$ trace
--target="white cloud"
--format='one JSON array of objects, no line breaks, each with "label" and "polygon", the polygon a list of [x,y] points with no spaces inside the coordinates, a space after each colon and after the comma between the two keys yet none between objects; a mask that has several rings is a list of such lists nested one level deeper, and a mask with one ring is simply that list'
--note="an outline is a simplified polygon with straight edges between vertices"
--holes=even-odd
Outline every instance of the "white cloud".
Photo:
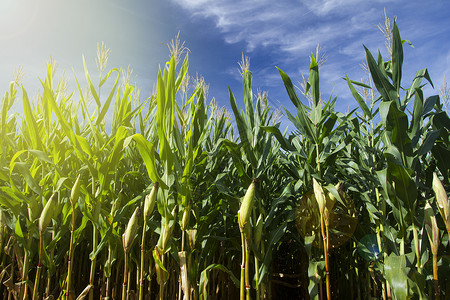
[{"label": "white cloud", "polygon": [[340,13],[348,7],[355,5],[355,2],[359,2],[356,0],[318,0],[314,1],[302,0],[302,4],[306,6],[310,11],[319,16],[324,16],[330,13],[334,12],[338,12]]},{"label": "white cloud", "polygon": [[[377,15],[378,10],[363,2],[355,0],[334,0],[306,1],[282,0],[277,2],[269,1],[240,1],[232,0],[228,1],[206,0],[172,0],[177,4],[184,8],[193,16],[211,19],[223,35],[223,40],[230,44],[242,42],[246,44],[247,51],[251,52],[260,47],[275,47],[289,55],[308,55],[318,43],[330,48],[342,43],[356,37],[362,32],[369,30],[374,31],[374,25],[381,17],[382,11]],[[343,54],[354,52],[347,49]]]}]

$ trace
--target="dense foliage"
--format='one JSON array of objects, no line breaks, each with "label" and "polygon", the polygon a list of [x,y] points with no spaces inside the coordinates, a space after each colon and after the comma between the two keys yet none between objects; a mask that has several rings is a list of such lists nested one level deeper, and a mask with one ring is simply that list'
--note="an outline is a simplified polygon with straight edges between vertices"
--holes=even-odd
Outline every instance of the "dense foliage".
[{"label": "dense foliage", "polygon": [[[229,90],[231,113],[207,101],[207,88],[203,80],[189,81],[188,55],[173,47],[171,59],[159,71],[154,95],[142,102],[125,74],[116,69],[104,72],[105,50],[99,52],[100,82],[95,86],[85,66],[87,90],[78,83],[78,93],[67,94],[63,82],[54,82],[54,66],[49,64],[40,95],[33,103],[19,80],[13,81],[1,101],[0,194],[0,295],[2,299],[82,298],[127,299],[238,299],[263,299],[300,298],[328,299],[409,298],[431,299],[450,296],[449,200],[450,152],[449,134],[450,121],[437,96],[425,97],[422,87],[432,82],[426,69],[418,71],[409,87],[402,83],[403,43],[395,22],[392,31],[392,53],[387,61],[365,49],[370,78],[368,84],[345,79],[360,109],[345,114],[335,110],[337,98],[322,100],[319,85],[319,64],[313,55],[303,95],[309,104],[302,102],[289,76],[280,69],[281,80],[296,111],[284,110],[295,131],[282,134],[276,121],[279,111],[269,108],[266,94],[252,91],[252,74],[244,60],[242,66],[244,109],[239,108],[233,92]],[[10,113],[11,107],[21,97],[23,114]]]}]

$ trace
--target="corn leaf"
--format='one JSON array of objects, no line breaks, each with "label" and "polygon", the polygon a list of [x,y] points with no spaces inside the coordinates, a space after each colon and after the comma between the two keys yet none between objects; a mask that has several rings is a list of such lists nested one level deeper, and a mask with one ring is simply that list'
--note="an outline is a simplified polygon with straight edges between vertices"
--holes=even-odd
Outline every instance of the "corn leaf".
[{"label": "corn leaf", "polygon": [[364,46],[365,51],[368,65],[371,75],[373,81],[375,85],[377,90],[380,94],[383,97],[384,101],[394,101],[398,104],[398,96],[396,88],[390,83],[387,77],[384,72],[380,67],[375,61],[372,55],[368,49]]},{"label": "corn leaf", "polygon": [[393,292],[395,299],[408,299],[409,290],[408,283],[408,274],[410,270],[410,265],[408,257],[405,255],[397,255],[392,252],[389,256],[384,259],[384,276],[389,283]]},{"label": "corn leaf", "polygon": [[217,270],[222,271],[228,274],[235,285],[237,287],[239,287],[239,281],[235,275],[229,269],[224,266],[220,264],[211,264],[202,271],[200,275],[200,282],[199,286],[200,294],[200,299],[204,300],[207,299],[209,294],[207,288],[209,282],[208,275],[211,270]]},{"label": "corn leaf", "polygon": [[372,119],[373,117],[371,112],[364,100],[359,94],[353,85],[351,81],[346,74],[346,78],[345,78],[353,96],[358,103],[364,114],[366,118]]},{"label": "corn leaf", "polygon": [[174,92],[178,92],[185,77],[188,71],[189,61],[188,56],[188,52],[185,57],[181,68],[178,73],[175,84],[176,91]]},{"label": "corn leaf", "polygon": [[251,141],[253,140],[252,135],[251,128],[247,122],[246,122],[244,117],[239,110],[237,106],[235,98],[230,88],[228,88],[229,92],[230,102],[235,118],[237,127],[238,129],[242,147],[247,158],[252,166],[256,169],[257,161],[253,152],[252,145]]},{"label": "corn leaf", "polygon": [[403,60],[403,46],[398,27],[396,22],[394,20],[393,24],[392,35],[392,80],[398,94],[401,87],[402,68]]},{"label": "corn leaf", "polygon": [[280,144],[283,149],[287,151],[295,151],[295,149],[289,141],[285,139],[284,135],[283,135],[279,129],[279,124],[278,124],[274,126],[261,126],[261,129],[265,130],[267,132],[274,134],[277,140]]},{"label": "corn leaf", "polygon": [[149,176],[152,182],[159,182],[162,188],[167,188],[167,184],[162,181],[157,172],[155,160],[154,149],[153,144],[145,139],[141,134],[137,133],[132,136],[127,138],[124,142],[125,145],[128,145],[131,139],[135,141],[138,148],[140,154],[144,162]]},{"label": "corn leaf", "polygon": [[114,84],[99,114],[97,120],[96,124],[99,126],[104,119],[107,112],[109,108],[116,89],[120,77],[120,73],[118,69],[111,69],[105,77],[103,82],[101,82],[100,86],[103,84],[106,79],[110,76],[113,71],[117,71],[117,76]]},{"label": "corn leaf", "polygon": [[92,82],[89,74],[87,68],[84,56],[83,57],[83,63],[85,74],[85,76],[89,86],[89,88],[93,97],[97,105],[97,108],[100,109],[101,105],[101,103],[98,95]]},{"label": "corn leaf", "polygon": [[22,98],[23,110],[27,124],[27,128],[30,132],[30,136],[32,141],[33,148],[37,150],[41,150],[43,149],[42,142],[40,138],[39,129],[33,114],[29,100],[25,89],[22,85],[22,92],[23,96]]},{"label": "corn leaf", "polygon": [[[317,138],[314,132],[312,125],[311,119],[307,116],[306,111],[306,107],[298,98],[291,80],[282,70],[278,68],[280,74],[284,83],[286,90],[288,93],[289,97],[294,105],[296,106],[297,110],[297,114],[298,118],[295,119],[297,122],[293,124],[307,136],[307,138],[317,144],[318,143]],[[288,117],[290,114],[288,112]],[[293,119],[291,116],[290,119]]]}]

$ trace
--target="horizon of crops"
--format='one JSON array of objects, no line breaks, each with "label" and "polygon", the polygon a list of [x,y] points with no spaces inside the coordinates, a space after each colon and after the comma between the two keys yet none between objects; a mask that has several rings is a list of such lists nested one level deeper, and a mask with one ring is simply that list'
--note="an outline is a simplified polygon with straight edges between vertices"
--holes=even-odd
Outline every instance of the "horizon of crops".
[{"label": "horizon of crops", "polygon": [[[49,63],[40,95],[32,102],[20,80],[13,81],[1,101],[0,130],[0,294],[3,299],[236,299],[274,299],[294,297],[302,299],[446,299],[450,291],[449,199],[450,181],[449,117],[438,95],[423,95],[423,85],[433,83],[427,70],[419,70],[411,83],[402,82],[403,44],[396,22],[390,27],[391,40],[389,57],[373,56],[371,50],[365,49],[369,79],[363,83],[344,77],[360,109],[345,113],[335,111],[337,98],[321,99],[319,77],[320,55],[311,56],[309,74],[301,91],[296,90],[289,75],[278,69],[288,97],[297,110],[283,112],[294,128],[290,133],[280,132],[277,110],[271,108],[264,93],[254,93],[249,63],[244,57],[241,64],[244,108],[238,107],[233,91],[229,88],[230,112],[207,100],[207,86],[202,78],[190,79],[188,55],[181,43],[172,43],[170,60],[159,68],[155,93],[143,101],[125,71],[106,68],[108,49],[98,48],[99,83],[93,81],[85,65],[85,79],[77,78],[77,91],[68,94],[63,81],[54,81],[55,64]],[[22,101],[22,115],[9,113],[13,104]],[[307,106],[299,96],[307,98]]]}]

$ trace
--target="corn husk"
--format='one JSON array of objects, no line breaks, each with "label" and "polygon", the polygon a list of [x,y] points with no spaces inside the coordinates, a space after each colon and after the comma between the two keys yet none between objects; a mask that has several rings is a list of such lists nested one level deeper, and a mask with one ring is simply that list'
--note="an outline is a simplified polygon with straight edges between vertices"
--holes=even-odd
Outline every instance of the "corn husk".
[{"label": "corn husk", "polygon": [[175,219],[176,218],[176,214],[177,206],[175,206],[172,211],[171,214],[171,219],[169,219],[165,218],[161,225],[161,229],[162,233],[158,241],[158,246],[160,250],[161,250],[163,254],[166,252],[168,243],[172,235],[173,230],[175,226],[174,218]]},{"label": "corn husk", "polygon": [[254,178],[248,189],[241,204],[239,211],[239,227],[244,228],[247,223],[248,222],[251,215],[252,210],[254,201],[256,188],[256,184],[257,180],[255,179]]},{"label": "corn husk", "polygon": [[144,218],[147,219],[148,219],[153,211],[154,208],[156,203],[158,190],[159,184],[158,182],[155,182],[152,189],[151,193],[149,194],[145,197],[144,208]]},{"label": "corn husk", "polygon": [[182,216],[182,218],[180,226],[182,230],[186,230],[187,227],[189,223],[190,213],[191,210],[190,205],[185,209],[184,210]]},{"label": "corn husk", "polygon": [[432,187],[436,197],[437,205],[439,209],[439,211],[447,226],[448,227],[449,227],[447,223],[450,222],[449,207],[449,199],[443,186],[436,173],[433,173],[433,180]]},{"label": "corn husk", "polygon": [[434,212],[429,202],[427,200],[424,211],[425,228],[428,235],[429,240],[432,252],[434,255],[438,255],[437,254],[439,243],[439,230]]},{"label": "corn husk", "polygon": [[58,194],[55,192],[47,202],[44,208],[41,213],[39,220],[39,232],[41,232],[45,231],[52,218],[55,211],[57,199]]},{"label": "corn husk", "polygon": [[71,201],[72,206],[75,206],[75,203],[78,201],[80,188],[80,175],[78,175],[78,176],[71,191],[70,201]]},{"label": "corn husk", "polygon": [[313,186],[315,198],[318,204],[320,213],[323,214],[326,206],[326,197],[322,187],[321,186],[315,179],[314,177],[313,179]]},{"label": "corn husk", "polygon": [[140,209],[141,208],[137,207],[134,212],[128,223],[127,227],[123,236],[123,245],[125,252],[129,252],[131,248],[131,246],[135,238],[138,227],[138,218],[140,214]]}]

